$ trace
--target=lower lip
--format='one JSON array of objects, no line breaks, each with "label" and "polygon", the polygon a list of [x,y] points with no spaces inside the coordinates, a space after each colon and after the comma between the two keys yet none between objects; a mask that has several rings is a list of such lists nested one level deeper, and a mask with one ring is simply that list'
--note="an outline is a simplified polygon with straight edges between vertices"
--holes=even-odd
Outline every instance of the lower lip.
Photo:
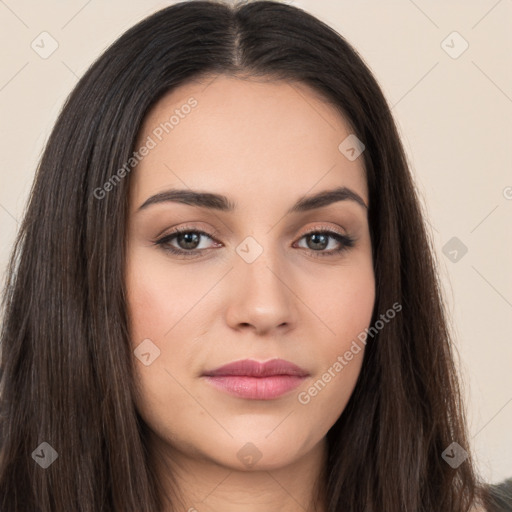
[{"label": "lower lip", "polygon": [[214,386],[228,393],[245,399],[262,400],[270,400],[281,396],[298,387],[304,381],[305,377],[286,375],[273,375],[275,376],[263,377],[235,376],[209,376],[205,377],[208,382]]}]

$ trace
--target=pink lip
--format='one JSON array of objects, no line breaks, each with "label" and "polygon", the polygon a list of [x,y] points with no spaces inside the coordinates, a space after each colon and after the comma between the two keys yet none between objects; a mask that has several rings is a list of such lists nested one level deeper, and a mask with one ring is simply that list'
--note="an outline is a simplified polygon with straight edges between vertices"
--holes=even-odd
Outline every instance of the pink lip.
[{"label": "pink lip", "polygon": [[275,359],[262,363],[252,360],[242,360],[231,363],[211,371],[207,371],[203,375],[209,383],[221,390],[242,398],[258,400],[267,400],[279,397],[299,386],[308,375],[308,372],[294,364],[281,359]]}]

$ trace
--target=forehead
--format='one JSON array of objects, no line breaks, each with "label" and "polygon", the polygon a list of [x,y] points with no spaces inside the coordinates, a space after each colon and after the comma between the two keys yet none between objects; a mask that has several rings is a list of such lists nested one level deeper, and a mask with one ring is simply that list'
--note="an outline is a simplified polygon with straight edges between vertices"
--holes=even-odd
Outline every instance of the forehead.
[{"label": "forehead", "polygon": [[146,196],[172,188],[188,188],[220,193],[230,196],[239,205],[257,204],[257,197],[273,198],[278,202],[341,185],[354,189],[367,203],[367,190],[362,156],[351,162],[338,148],[341,142],[352,133],[349,125],[336,109],[305,84],[277,81],[245,80],[221,75],[207,81],[188,83],[167,94],[158,101],[144,120],[135,149],[145,145],[151,148],[141,160],[132,174],[132,196],[139,206]]}]

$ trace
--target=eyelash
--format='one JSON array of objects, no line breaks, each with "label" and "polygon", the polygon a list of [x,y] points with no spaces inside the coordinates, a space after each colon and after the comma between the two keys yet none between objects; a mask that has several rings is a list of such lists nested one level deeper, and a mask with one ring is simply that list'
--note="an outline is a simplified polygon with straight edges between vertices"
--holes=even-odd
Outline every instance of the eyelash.
[{"label": "eyelash", "polygon": [[[215,241],[214,235],[200,230],[185,227],[178,229],[154,242],[154,244],[162,248],[165,252],[185,258],[192,258],[199,257],[198,252],[206,251],[209,249],[198,249],[184,250],[168,245],[171,241],[181,234],[190,233],[194,233],[199,235],[203,235]],[[329,237],[334,239],[342,245],[339,249],[327,251],[316,251],[309,249],[304,249],[309,253],[317,257],[326,257],[338,255],[348,250],[354,246],[355,239],[347,235],[343,235],[335,231],[321,228],[308,231],[300,237],[299,241],[308,236],[314,234],[329,235]]]}]

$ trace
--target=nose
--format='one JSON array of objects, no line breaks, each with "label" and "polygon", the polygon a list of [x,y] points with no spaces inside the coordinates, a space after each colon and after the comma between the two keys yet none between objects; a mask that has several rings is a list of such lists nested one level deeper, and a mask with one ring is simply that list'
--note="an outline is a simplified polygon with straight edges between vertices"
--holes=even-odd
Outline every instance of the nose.
[{"label": "nose", "polygon": [[228,292],[230,296],[226,316],[226,320],[230,327],[236,330],[251,330],[258,334],[266,334],[277,329],[281,334],[296,327],[298,317],[297,304],[298,299],[294,291],[289,272],[285,271],[283,263],[279,262],[277,256],[272,256],[267,248],[255,261],[249,263],[236,255],[235,262],[235,268],[230,277],[231,286]]}]

